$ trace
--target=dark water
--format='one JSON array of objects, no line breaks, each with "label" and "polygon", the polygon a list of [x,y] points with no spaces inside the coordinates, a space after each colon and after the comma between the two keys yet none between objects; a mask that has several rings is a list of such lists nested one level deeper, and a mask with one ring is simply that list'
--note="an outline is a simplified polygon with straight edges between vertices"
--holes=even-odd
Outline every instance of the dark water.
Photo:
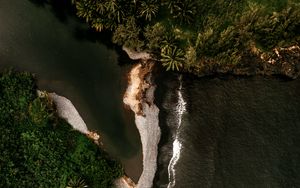
[{"label": "dark water", "polygon": [[[127,85],[127,79],[126,74],[128,70],[129,66],[119,66],[120,62],[119,56],[114,48],[103,43],[107,40],[110,40],[109,35],[97,36],[89,30],[87,25],[82,23],[74,17],[68,15],[65,11],[57,8],[63,8],[65,4],[52,6],[45,4],[43,0],[0,0],[0,67],[2,71],[4,68],[13,67],[18,70],[29,71],[36,74],[40,88],[49,91],[53,91],[70,99],[74,104],[90,129],[100,131],[105,147],[111,155],[122,161],[128,174],[136,181],[141,171],[141,146],[139,136],[132,118],[128,111],[124,109],[122,100],[123,94]],[[54,1],[58,4],[58,0]],[[62,3],[67,2],[62,0]]]},{"label": "dark water", "polygon": [[[253,77],[249,78],[202,78],[202,79],[184,76],[182,93],[185,101],[187,110],[183,117],[181,127],[178,132],[182,144],[182,148],[179,161],[175,166],[176,172],[176,182],[175,187],[182,188],[228,187],[245,188],[254,188],[300,187],[300,80],[288,81],[276,78]],[[172,125],[176,124],[176,116],[175,109],[177,101],[176,89],[180,83],[171,80],[176,80],[177,76],[173,75],[163,79],[158,91],[162,96],[158,100],[161,104],[161,111],[166,118],[161,117],[161,123],[165,135],[160,146],[159,163],[159,170],[156,177],[156,187],[166,187],[168,183],[168,174],[167,165],[172,155],[172,145],[175,129]]]},{"label": "dark water", "polygon": [[[182,144],[182,148],[179,161],[175,166],[176,174],[176,182],[175,187],[184,188],[227,187],[248,188],[300,187],[300,80],[286,81],[274,78],[232,78],[228,79],[210,78],[199,79],[192,77],[183,76],[182,88],[182,96],[187,103],[180,130],[176,130],[178,119],[176,109],[178,98],[177,92],[179,84],[176,74],[165,74],[163,78],[158,78],[158,90],[156,94],[156,102],[160,108],[160,125],[163,129],[160,147],[158,172],[155,181],[156,187],[166,187],[168,183],[168,164],[172,156],[172,143],[177,133]],[[71,99],[86,122],[89,128],[100,131],[107,151],[122,161],[128,174],[136,180],[141,172],[141,161],[140,140],[132,118],[123,107],[122,98],[126,84],[126,74],[128,67],[120,67],[117,53],[111,46],[107,46],[104,40],[108,36],[100,37],[99,41],[92,37],[94,33],[89,33],[86,25],[49,5],[44,4],[42,0],[0,0],[0,69],[14,67],[18,70],[30,71],[36,73],[40,88],[50,91],[54,91]]]}]

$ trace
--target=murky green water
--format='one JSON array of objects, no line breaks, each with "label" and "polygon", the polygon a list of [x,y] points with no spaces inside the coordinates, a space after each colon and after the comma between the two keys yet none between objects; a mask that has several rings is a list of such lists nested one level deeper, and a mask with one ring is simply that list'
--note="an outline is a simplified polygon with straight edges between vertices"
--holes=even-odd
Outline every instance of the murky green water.
[{"label": "murky green water", "polygon": [[105,146],[109,153],[123,162],[127,171],[136,181],[141,171],[141,148],[139,136],[132,118],[128,111],[124,109],[122,99],[127,80],[126,74],[129,67],[120,67],[118,64],[118,55],[115,50],[106,46],[100,41],[107,36],[100,36],[101,39],[96,42],[87,28],[87,25],[82,23],[77,19],[64,14],[59,14],[59,12],[49,5],[39,6],[28,0],[0,0],[0,69],[12,67],[18,70],[29,71],[36,74],[40,88],[49,91],[53,91],[70,99],[74,104],[91,130],[96,130],[100,132]]}]

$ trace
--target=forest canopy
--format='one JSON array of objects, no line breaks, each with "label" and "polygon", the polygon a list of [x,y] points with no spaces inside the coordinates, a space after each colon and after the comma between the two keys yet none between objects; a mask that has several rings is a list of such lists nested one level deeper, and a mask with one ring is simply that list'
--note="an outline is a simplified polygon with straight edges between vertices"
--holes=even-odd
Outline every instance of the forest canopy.
[{"label": "forest canopy", "polygon": [[8,71],[0,75],[0,149],[1,153],[0,158],[0,187],[47,187],[51,188],[58,187],[82,187],[84,186],[104,188],[111,187],[113,181],[117,178],[123,175],[123,170],[119,163],[108,158],[106,153],[84,135],[72,129],[70,125],[63,120],[57,117],[55,109],[50,99],[46,98],[39,98],[36,93],[36,86],[34,77],[28,73],[19,73]]},{"label": "forest canopy", "polygon": [[91,27],[98,31],[109,30],[113,32],[112,41],[117,44],[122,45],[138,51],[148,51],[163,63],[167,70],[189,70],[199,68],[204,64],[208,62],[215,64],[235,65],[241,63],[244,56],[256,55],[253,50],[261,52],[269,52],[274,48],[298,45],[300,40],[300,0],[72,0],[78,15],[91,25]]}]

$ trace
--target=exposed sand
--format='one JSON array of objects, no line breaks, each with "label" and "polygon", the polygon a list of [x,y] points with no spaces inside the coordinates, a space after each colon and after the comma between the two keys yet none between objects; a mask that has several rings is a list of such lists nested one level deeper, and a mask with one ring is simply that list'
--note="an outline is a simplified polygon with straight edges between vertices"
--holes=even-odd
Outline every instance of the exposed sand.
[{"label": "exposed sand", "polygon": [[78,112],[75,107],[70,100],[62,96],[60,96],[55,93],[48,93],[48,95],[53,101],[57,109],[57,112],[60,117],[64,119],[76,130],[84,134],[89,134],[90,131],[88,129],[84,121]]},{"label": "exposed sand", "polygon": [[114,188],[135,188],[136,186],[134,182],[129,178],[125,176],[124,176],[120,178],[116,180],[115,180],[114,184]]},{"label": "exposed sand", "polygon": [[130,106],[131,110],[135,113],[135,122],[137,127],[140,134],[142,144],[143,154],[143,171],[137,184],[137,188],[151,188],[153,184],[153,181],[157,167],[157,163],[158,145],[160,138],[161,132],[160,132],[158,116],[159,110],[153,102],[154,98],[155,85],[153,85],[151,81],[151,77],[152,65],[143,67],[140,63],[133,68],[129,74],[129,85],[125,94],[123,100],[126,105]]},{"label": "exposed sand", "polygon": [[130,58],[130,59],[135,60],[147,60],[151,59],[151,55],[149,53],[143,52],[137,52],[130,49],[124,46],[121,48],[127,53]]},{"label": "exposed sand", "polygon": [[[43,97],[47,96],[52,100],[55,105],[57,109],[57,112],[60,117],[64,119],[76,130],[77,130],[82,133],[87,135],[87,136],[95,141],[95,143],[99,144],[98,140],[99,140],[100,136],[96,133],[89,131],[84,121],[70,100],[62,96],[60,96],[55,93],[50,93],[39,91],[37,91],[39,96],[39,97]],[[114,183],[115,188],[131,188],[135,187],[134,181],[133,183],[129,177],[123,176],[115,181]]]},{"label": "exposed sand", "polygon": [[[156,172],[157,166],[158,143],[159,143],[161,132],[160,132],[158,116],[159,110],[153,102],[154,98],[155,85],[152,84],[151,79],[151,75],[152,65],[143,67],[140,63],[131,70],[129,77],[129,85],[123,99],[125,104],[129,106],[135,114],[135,122],[141,137],[143,153],[143,171],[137,185],[129,178],[124,176],[114,181],[114,188],[151,188],[153,184],[153,180]],[[92,138],[97,144],[100,136],[96,133],[89,131],[84,121],[70,100],[62,96],[60,96],[55,93],[49,93],[38,91],[39,96],[43,97],[46,95],[51,98],[56,106],[58,115],[65,120],[76,130],[77,130],[91,138]],[[135,52],[123,46],[123,49],[129,56],[132,60],[148,60],[151,58],[150,54],[143,52]]]}]

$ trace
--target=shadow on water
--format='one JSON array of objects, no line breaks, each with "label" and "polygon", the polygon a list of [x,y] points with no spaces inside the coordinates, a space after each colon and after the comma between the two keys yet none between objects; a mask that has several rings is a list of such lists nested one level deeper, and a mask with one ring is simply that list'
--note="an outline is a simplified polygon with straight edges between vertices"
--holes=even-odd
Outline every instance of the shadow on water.
[{"label": "shadow on water", "polygon": [[79,22],[86,26],[78,25],[74,26],[72,30],[72,36],[78,41],[82,42],[86,41],[94,43],[99,43],[105,45],[109,49],[115,50],[118,54],[118,65],[122,66],[130,64],[137,63],[137,61],[131,60],[126,53],[122,49],[120,46],[113,44],[111,40],[112,36],[112,31],[106,31],[98,32],[90,28],[86,22],[76,16],[76,11],[70,0],[27,0],[32,3],[36,6],[40,8],[47,8],[47,6],[51,7],[51,11],[55,16],[61,23],[68,24],[70,18],[74,19]]},{"label": "shadow on water", "polygon": [[124,109],[122,98],[127,86],[127,73],[132,62],[120,47],[113,45],[110,40],[111,36],[111,32],[98,33],[89,29],[88,25],[73,14],[66,0],[28,0],[26,1],[0,1],[0,23],[4,26],[0,28],[0,68],[14,67],[18,71],[27,71],[35,73],[37,77],[39,88],[43,90],[53,91],[70,99],[76,107],[90,129],[95,130],[100,132],[105,146],[109,153],[125,162],[124,163],[125,169],[127,174],[138,178],[142,168],[141,146],[138,132],[135,126],[134,121],[129,112]]},{"label": "shadow on water", "polygon": [[70,0],[27,0],[34,4],[38,7],[42,8],[46,8],[46,6],[50,6],[51,7],[51,11],[56,17],[59,21],[63,23],[67,23],[68,21],[68,17],[74,15],[75,13],[75,12],[74,8],[73,8]]},{"label": "shadow on water", "polygon": [[48,1],[44,0],[27,0],[34,4],[38,7],[43,7],[44,8],[47,3],[48,5]]},{"label": "shadow on water", "polygon": [[[77,75],[85,78],[80,82],[90,81],[85,83],[78,83],[79,85],[86,84],[85,90],[80,90],[76,91],[82,96],[85,96],[85,93],[89,93],[89,97],[85,97],[84,102],[92,109],[98,109],[95,111],[91,111],[88,113],[95,118],[97,122],[102,122],[108,125],[112,124],[116,125],[120,125],[124,124],[120,115],[115,113],[116,109],[120,108],[120,104],[112,99],[108,99],[112,96],[108,96],[108,92],[105,91],[101,92],[95,89],[95,85],[105,85],[106,80],[98,79],[98,77],[113,79],[114,75],[109,71],[102,71],[98,73],[102,75],[97,76],[97,72],[94,70],[103,70],[108,69],[100,63],[98,64],[91,64],[87,62],[80,65],[76,63],[76,66],[68,68],[64,66],[69,66],[69,62],[65,65],[61,65],[61,69],[68,71],[67,75]],[[67,26],[72,36],[76,41],[84,43],[84,42],[95,43],[100,45],[104,45],[107,49],[117,51],[117,62],[119,66],[123,66],[134,63],[122,49],[120,46],[115,45],[111,42],[112,32],[110,31],[98,32],[90,28],[86,22],[76,16],[76,11],[70,0],[27,0],[37,7],[51,12],[59,22]],[[114,145],[123,145],[127,147],[118,147],[120,153],[124,154],[129,158],[136,153],[133,149],[131,152],[128,148],[136,148],[132,144],[128,142],[124,134],[119,134],[126,132],[124,126],[118,126],[118,132],[117,134],[114,126],[103,126],[102,129],[108,136],[114,135],[118,135],[119,139],[112,140]],[[122,98],[122,93],[120,94],[115,91],[113,95],[121,95],[112,97],[115,98]],[[82,59],[87,58],[87,61],[91,57],[87,57],[82,53]],[[78,61],[74,59],[69,59],[69,61]],[[90,70],[89,66],[93,66],[93,69]],[[99,83],[94,83],[96,79]],[[104,97],[108,100],[103,101]],[[74,25],[74,19],[76,23]],[[114,90],[118,92],[118,89]]]},{"label": "shadow on water", "polygon": [[[45,8],[49,7],[51,11],[58,20],[59,21],[64,24],[68,24],[70,20],[71,19],[75,19],[76,21],[88,26],[88,25],[85,21],[81,19],[76,16],[76,11],[70,0],[27,0],[32,3],[37,7],[47,9]],[[96,42],[103,44],[110,49],[112,49],[116,46],[112,44],[111,40],[111,32],[97,32],[93,30],[88,27],[84,27],[77,25],[73,27],[73,35],[72,35],[76,40],[83,41],[87,41],[95,43]]]}]

